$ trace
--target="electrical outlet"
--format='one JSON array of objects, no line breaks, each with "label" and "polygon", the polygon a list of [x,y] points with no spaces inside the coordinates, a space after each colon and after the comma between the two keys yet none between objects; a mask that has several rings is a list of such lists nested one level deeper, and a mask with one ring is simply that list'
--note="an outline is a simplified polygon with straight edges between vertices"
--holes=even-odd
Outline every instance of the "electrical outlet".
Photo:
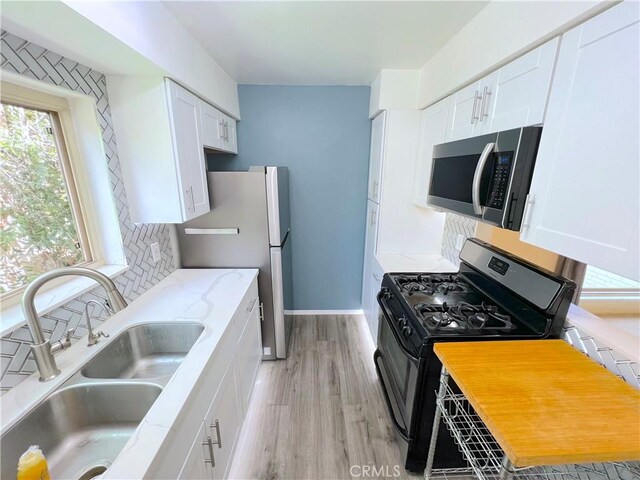
[{"label": "electrical outlet", "polygon": [[150,247],[151,249],[151,253],[153,261],[157,263],[161,258],[160,250],[158,242],[153,242]]},{"label": "electrical outlet", "polygon": [[460,251],[463,247],[465,240],[465,239],[464,235],[460,234],[458,234],[456,238],[456,242],[455,247],[457,251]]}]

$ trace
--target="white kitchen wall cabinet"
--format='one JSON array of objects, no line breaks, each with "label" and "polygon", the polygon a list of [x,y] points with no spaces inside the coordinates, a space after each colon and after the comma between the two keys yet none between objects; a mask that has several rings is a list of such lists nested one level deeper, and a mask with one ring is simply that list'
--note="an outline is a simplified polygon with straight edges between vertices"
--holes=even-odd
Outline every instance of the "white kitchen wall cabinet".
[{"label": "white kitchen wall cabinet", "polygon": [[447,138],[447,131],[450,101],[452,97],[447,97],[439,102],[423,110],[420,121],[420,133],[419,146],[414,178],[413,191],[413,203],[418,206],[423,207],[428,207],[427,200],[433,156],[432,157],[433,146],[445,142]]},{"label": "white kitchen wall cabinet", "polygon": [[203,146],[206,148],[228,153],[237,153],[237,144],[236,121],[227,115],[221,112],[206,102],[200,99],[199,104],[202,128],[202,138]]},{"label": "white kitchen wall cabinet", "polygon": [[199,216],[210,211],[208,188],[202,138],[202,131],[200,115],[199,98],[174,82],[167,81],[166,86],[168,94],[169,112],[169,117],[171,129],[178,182],[182,194],[184,219],[188,220]]},{"label": "white kitchen wall cabinet", "polygon": [[639,235],[640,205],[640,125],[639,70],[640,4],[630,1],[615,6],[563,35],[526,211],[520,237],[524,241],[629,278],[640,280]]},{"label": "white kitchen wall cabinet", "polygon": [[482,98],[481,93],[483,84],[479,81],[461,89],[449,97],[449,104],[450,112],[448,116],[449,125],[447,131],[447,141],[452,141],[467,138],[481,134],[482,128],[479,111]]},{"label": "white kitchen wall cabinet", "polygon": [[453,141],[489,133],[543,123],[548,96],[559,42],[559,38],[555,38],[477,81],[450,96],[449,126],[447,132],[447,141]]},{"label": "white kitchen wall cabinet", "polygon": [[543,123],[559,42],[559,37],[518,58],[483,79],[482,86],[479,119],[482,134],[496,132]]},{"label": "white kitchen wall cabinet", "polygon": [[387,112],[383,111],[373,119],[371,131],[369,170],[368,193],[368,198],[376,203],[380,203],[381,192],[382,170],[383,169],[382,158],[384,151],[385,135],[385,131]]},{"label": "white kitchen wall cabinet", "polygon": [[[182,223],[210,211],[206,172],[204,146],[211,141],[220,126],[211,123],[211,116],[202,114],[203,105],[213,108],[175,82],[161,77],[110,76],[106,79],[115,133],[118,139],[118,151],[132,223]],[[219,150],[237,151],[237,146],[223,143]],[[224,130],[232,131],[235,143],[235,121],[226,116],[224,122],[232,121],[234,126]]]}]

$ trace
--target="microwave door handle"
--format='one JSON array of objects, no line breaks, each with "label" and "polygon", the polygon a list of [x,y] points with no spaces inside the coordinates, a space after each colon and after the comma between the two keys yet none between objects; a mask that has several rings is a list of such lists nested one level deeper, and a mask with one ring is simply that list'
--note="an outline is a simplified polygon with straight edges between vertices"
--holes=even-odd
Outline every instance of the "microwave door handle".
[{"label": "microwave door handle", "polygon": [[481,216],[483,213],[482,207],[480,203],[480,185],[483,172],[488,159],[495,146],[495,143],[487,143],[481,155],[474,174],[472,185],[472,198],[474,213]]}]

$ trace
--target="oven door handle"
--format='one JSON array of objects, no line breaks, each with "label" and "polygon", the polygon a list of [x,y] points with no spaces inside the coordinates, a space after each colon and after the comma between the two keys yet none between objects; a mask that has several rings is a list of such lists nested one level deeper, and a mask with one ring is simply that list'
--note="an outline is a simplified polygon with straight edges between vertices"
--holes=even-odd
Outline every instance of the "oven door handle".
[{"label": "oven door handle", "polygon": [[386,386],[385,386],[382,373],[378,364],[378,359],[382,356],[378,349],[374,354],[374,363],[376,371],[380,380],[380,383],[386,405],[395,428],[398,433],[405,441],[409,442],[410,440],[408,433],[405,427],[402,427],[397,420],[394,413]]},{"label": "oven door handle", "polygon": [[474,213],[478,215],[483,215],[483,210],[480,201],[480,185],[483,172],[488,159],[495,146],[495,143],[487,143],[481,155],[475,170],[472,185],[472,200]]},{"label": "oven door handle", "polygon": [[405,355],[414,363],[418,363],[419,359],[414,356],[412,352],[407,349],[404,345],[401,339],[395,329],[385,301],[383,292],[382,291],[377,294],[377,300],[383,314],[390,326],[390,329],[396,341],[402,350]]}]

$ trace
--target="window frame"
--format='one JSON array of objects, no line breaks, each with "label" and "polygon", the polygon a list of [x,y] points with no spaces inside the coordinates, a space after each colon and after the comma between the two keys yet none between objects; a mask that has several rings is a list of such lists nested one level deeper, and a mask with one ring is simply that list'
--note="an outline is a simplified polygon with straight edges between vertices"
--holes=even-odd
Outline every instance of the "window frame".
[{"label": "window frame", "polygon": [[[79,90],[75,90],[4,70],[0,74],[0,89],[4,92],[28,92],[27,99],[40,93],[65,100],[70,110],[61,114],[68,121],[61,123],[64,129],[66,145],[71,155],[79,197],[84,210],[84,219],[92,244],[93,263],[85,266],[99,271],[113,279],[125,273],[129,268],[125,250],[125,239],[122,234],[122,211],[116,201],[112,173],[110,169],[106,141],[101,125],[96,97]],[[39,315],[44,315],[96,287],[95,281],[82,276],[71,276],[55,279],[46,283],[38,292],[35,299],[35,306]],[[14,295],[9,299],[0,302],[0,335],[4,336],[27,323],[20,304],[21,295]]]},{"label": "window frame", "polygon": [[[73,138],[73,123],[70,108],[67,99],[2,81],[0,92],[0,99],[1,103],[38,111],[49,114],[63,177],[67,191],[70,205],[80,244],[85,260],[73,266],[96,267],[102,265],[97,255],[100,246],[95,240],[87,222],[88,208],[84,203],[78,184],[78,151],[69,140]],[[0,294],[0,302],[11,304],[16,302],[17,297],[21,296],[28,285]],[[61,282],[53,282],[50,288],[60,284]]]}]

